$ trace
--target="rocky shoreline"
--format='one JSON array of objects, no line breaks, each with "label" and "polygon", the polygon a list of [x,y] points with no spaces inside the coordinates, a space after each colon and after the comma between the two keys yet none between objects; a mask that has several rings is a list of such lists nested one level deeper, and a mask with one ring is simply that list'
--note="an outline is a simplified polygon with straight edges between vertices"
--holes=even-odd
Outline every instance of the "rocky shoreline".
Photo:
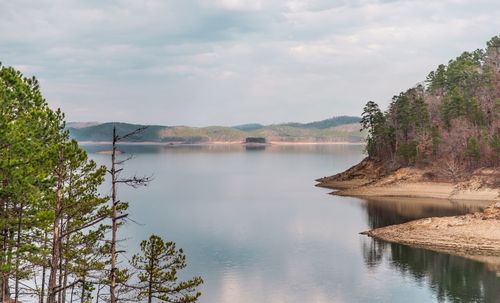
[{"label": "rocky shoreline", "polygon": [[365,159],[358,164],[341,173],[331,176],[317,179],[317,186],[336,190],[331,194],[343,196],[374,197],[408,197],[429,198],[453,200],[471,200],[495,202],[500,202],[500,171],[490,168],[477,170],[467,180],[453,182],[436,176],[427,170],[411,167],[400,168],[390,172],[385,171],[382,165],[369,159]]},{"label": "rocky shoreline", "polygon": [[360,163],[339,174],[319,179],[317,186],[335,189],[334,195],[365,197],[407,197],[430,198],[457,201],[474,200],[490,204],[483,211],[461,216],[439,217],[433,217],[416,220],[401,224],[388,226],[367,231],[362,233],[374,238],[386,241],[448,253],[465,257],[486,263],[495,271],[500,272],[500,189],[497,184],[500,180],[500,172],[495,169],[484,169],[476,171],[466,181],[456,182],[448,182],[441,180],[432,180],[433,176],[424,170],[415,168],[402,168],[389,172],[384,171],[381,165],[373,161],[366,159]]},{"label": "rocky shoreline", "polygon": [[500,203],[495,203],[488,207],[482,212],[478,212],[461,216],[439,217],[434,217],[416,220],[401,224],[388,226],[367,231],[362,233],[374,238],[390,242],[442,252],[457,255],[485,263],[494,271],[500,272]]}]

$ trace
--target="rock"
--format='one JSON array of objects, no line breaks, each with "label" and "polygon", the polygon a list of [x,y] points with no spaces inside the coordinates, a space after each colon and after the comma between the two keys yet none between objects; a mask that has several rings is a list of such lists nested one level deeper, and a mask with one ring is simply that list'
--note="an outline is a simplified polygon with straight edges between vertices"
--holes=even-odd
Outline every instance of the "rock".
[{"label": "rock", "polygon": [[432,219],[431,218],[428,218],[424,219],[420,220],[419,224],[420,223],[421,224],[428,224],[432,222]]}]

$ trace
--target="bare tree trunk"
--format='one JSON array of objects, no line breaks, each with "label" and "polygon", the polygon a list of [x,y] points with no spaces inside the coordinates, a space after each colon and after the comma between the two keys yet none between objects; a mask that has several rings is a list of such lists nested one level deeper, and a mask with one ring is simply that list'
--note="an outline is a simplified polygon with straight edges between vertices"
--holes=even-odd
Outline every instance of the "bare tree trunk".
[{"label": "bare tree trunk", "polygon": [[20,250],[22,222],[23,210],[23,203],[20,204],[19,215],[17,225],[17,230],[16,247],[17,253],[16,257],[15,276],[15,299],[14,297],[15,302],[18,302],[19,294],[19,275],[20,259],[19,250]]},{"label": "bare tree trunk", "polygon": [[[56,281],[60,255],[59,244],[59,228],[58,221],[57,217],[55,221],[54,219],[53,232],[52,255],[50,265],[50,271],[48,287],[48,296],[47,303],[56,303]],[[59,205],[59,198],[57,198],[58,202]]]},{"label": "bare tree trunk", "polygon": [[[3,238],[1,250],[2,254],[0,261],[0,265],[7,265],[8,245],[8,229],[4,222],[2,230],[2,238]],[[0,298],[2,302],[6,301],[9,297],[10,294],[8,282],[8,273],[2,273],[1,286],[1,298]],[[6,199],[2,199],[2,207],[4,221],[7,222],[8,216],[8,208]],[[7,183],[4,179],[4,187],[6,183]]]},{"label": "bare tree trunk", "polygon": [[70,298],[70,303],[74,302],[73,301],[73,297],[75,285],[74,283],[71,287]]},{"label": "bare tree trunk", "polygon": [[81,292],[81,303],[84,303],[85,301],[85,278],[83,278]]},{"label": "bare tree trunk", "polygon": [[101,284],[98,284],[96,298],[96,303],[99,303],[100,297],[100,292],[102,288],[101,289]]},{"label": "bare tree trunk", "polygon": [[[8,241],[7,243],[8,247],[7,260],[7,264],[12,264],[13,262],[12,257],[13,259],[13,248],[12,243],[14,243],[14,238],[15,234],[14,230],[10,229],[8,231]],[[5,273],[6,288],[5,295],[5,300],[11,300],[11,295],[9,283],[11,273]]]},{"label": "bare tree trunk", "polygon": [[115,292],[116,288],[116,257],[117,225],[117,195],[116,184],[117,180],[116,171],[116,144],[117,142],[116,129],[117,128],[113,127],[112,155],[112,165],[111,169],[112,183],[112,214],[111,212],[112,225],[111,253],[110,290],[110,303],[116,303],[116,296]]},{"label": "bare tree trunk", "polygon": [[[62,237],[59,242],[59,263],[58,268],[59,266],[58,283],[59,287],[62,287],[63,283],[63,275],[64,277],[63,268],[63,262],[64,258],[63,251],[63,245],[64,245]],[[58,299],[57,298],[57,302],[63,302],[62,297],[63,291],[59,291],[57,295]],[[60,233],[62,234],[64,227],[63,223],[63,219],[61,216],[59,225],[60,227]]]},{"label": "bare tree trunk", "polygon": [[[1,206],[0,208],[2,212],[3,222],[2,231],[2,235],[3,239],[0,251],[2,253],[2,257],[0,259],[0,266],[7,266],[8,261],[7,257],[8,253],[8,245],[7,241],[9,232],[8,231],[8,226],[6,225],[9,217],[8,210],[8,198],[1,198]],[[1,289],[0,293],[2,302],[6,301],[10,296],[10,292],[8,282],[9,278],[7,273],[2,273],[1,284]],[[10,184],[7,176],[2,182],[3,187],[6,188]],[[10,157],[7,158],[7,164],[10,165]]]},{"label": "bare tree trunk", "polygon": [[[50,272],[48,288],[48,294],[47,303],[56,303],[56,281],[60,257],[60,220],[62,205],[62,167],[59,167],[58,178],[56,193],[56,203],[54,211],[55,217],[53,223],[53,231],[52,252],[50,264]],[[60,165],[62,166],[63,158],[62,150],[60,151],[59,156]]]},{"label": "bare tree trunk", "polygon": [[[68,261],[65,257],[64,262],[63,269],[63,284],[62,282],[63,289],[61,298],[61,302],[66,302],[67,286],[68,279],[68,275],[67,266]],[[72,288],[73,290],[73,285]]]},{"label": "bare tree trunk", "polygon": [[[42,265],[42,274],[41,291],[39,303],[43,303],[44,302],[45,292],[46,274],[46,270],[47,266],[46,266],[45,262],[43,262]],[[46,232],[44,236],[43,248],[45,249],[47,248],[47,244],[48,236]],[[43,260],[45,261],[47,260]]]},{"label": "bare tree trunk", "polygon": [[117,161],[116,155],[117,151],[117,143],[121,140],[129,138],[143,131],[148,127],[142,127],[122,136],[118,136],[116,132],[116,127],[113,127],[112,154],[111,153],[112,160],[110,173],[112,178],[111,218],[112,224],[111,230],[112,234],[111,239],[111,259],[110,282],[110,303],[117,303],[118,300],[116,295],[117,279],[117,230],[119,221],[124,219],[127,215],[122,213],[118,205],[125,205],[119,201],[117,197],[117,184],[122,183],[133,187],[142,186],[146,186],[151,179],[150,177],[140,177],[134,176],[130,178],[119,178],[119,173],[123,168],[117,169],[117,165],[121,165],[128,160]]},{"label": "bare tree trunk", "polygon": [[152,303],[152,293],[153,275],[153,266],[154,266],[153,262],[153,258],[154,257],[150,256],[149,261],[149,265],[150,269],[148,283],[148,303]]},{"label": "bare tree trunk", "polygon": [[[67,287],[68,279],[68,262],[67,253],[70,248],[70,234],[68,234],[61,239],[61,251],[64,246],[66,253],[62,258],[64,261],[64,265],[61,261],[61,267],[63,270],[62,293],[60,301],[63,303],[66,302]],[[73,185],[73,171],[70,171],[69,182],[69,186],[70,188],[68,197],[70,201],[72,197],[71,192]],[[61,223],[62,228],[65,228],[65,232],[68,232],[70,229],[70,223],[71,219],[67,216],[65,227]],[[71,287],[71,298],[73,295],[74,283]],[[61,218],[61,222],[63,221]],[[63,242],[64,239],[64,244]]]}]

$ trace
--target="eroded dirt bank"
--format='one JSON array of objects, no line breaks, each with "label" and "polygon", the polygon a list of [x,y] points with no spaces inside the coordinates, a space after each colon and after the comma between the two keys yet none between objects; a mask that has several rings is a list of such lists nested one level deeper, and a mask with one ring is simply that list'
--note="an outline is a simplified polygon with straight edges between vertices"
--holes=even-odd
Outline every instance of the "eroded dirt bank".
[{"label": "eroded dirt bank", "polygon": [[500,203],[495,203],[486,208],[483,212],[478,212],[461,216],[441,217],[434,217],[416,220],[401,224],[374,229],[363,233],[369,236],[386,241],[439,251],[458,255],[486,263],[493,271],[500,272]]},{"label": "eroded dirt bank", "polygon": [[[385,171],[380,163],[365,159],[357,165],[343,172],[333,176],[318,179],[318,186],[335,189],[334,195],[366,197],[366,198],[397,197],[429,198],[456,201],[474,200],[489,205],[484,211],[460,216],[438,217],[433,217],[411,221],[406,223],[378,228],[364,232],[366,235],[386,241],[458,255],[485,263],[492,270],[500,274],[500,170],[490,168],[477,170],[462,180],[454,182],[440,176],[431,169],[407,168],[402,168],[391,171]],[[413,201],[407,203],[417,203]]]},{"label": "eroded dirt bank", "polygon": [[388,172],[384,170],[383,166],[372,160],[366,159],[342,173],[319,179],[317,186],[329,188],[337,190],[332,194],[344,196],[377,197],[414,197],[459,200],[473,200],[495,202],[500,202],[500,192],[499,188],[500,178],[500,171],[496,169],[481,169],[474,172],[464,181],[453,182],[442,177],[431,170],[426,170],[413,167],[407,167]]}]

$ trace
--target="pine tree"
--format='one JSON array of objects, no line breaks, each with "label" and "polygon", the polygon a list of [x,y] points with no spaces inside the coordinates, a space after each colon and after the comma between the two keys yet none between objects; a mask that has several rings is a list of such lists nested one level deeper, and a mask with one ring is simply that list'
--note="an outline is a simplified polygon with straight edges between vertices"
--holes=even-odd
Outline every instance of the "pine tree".
[{"label": "pine tree", "polygon": [[361,121],[360,121],[362,128],[361,130],[365,130],[368,131],[367,143],[366,150],[369,156],[374,156],[376,151],[377,144],[378,130],[380,128],[380,124],[384,123],[384,119],[383,114],[376,103],[370,100],[365,106],[363,112]]},{"label": "pine tree", "polygon": [[99,185],[104,181],[105,167],[97,167],[94,161],[89,160],[86,154],[75,141],[67,140],[67,134],[63,132],[61,137],[63,141],[57,150],[56,164],[54,175],[56,184],[52,200],[52,240],[50,262],[50,270],[48,286],[48,303],[65,302],[66,290],[74,284],[82,283],[86,277],[76,278],[72,283],[68,280],[74,277],[74,273],[70,272],[72,256],[80,247],[75,240],[84,243],[90,240],[103,240],[103,225],[101,224],[97,234],[92,230],[86,230],[96,226],[109,217],[109,211],[106,205],[107,199],[100,197],[97,191]]},{"label": "pine tree", "polygon": [[38,219],[44,211],[45,198],[52,189],[49,181],[52,168],[47,158],[48,151],[55,144],[61,122],[62,115],[59,111],[53,112],[48,107],[40,92],[38,83],[36,79],[23,77],[21,73],[12,68],[0,66],[0,269],[2,276],[0,283],[0,300],[8,300],[11,296],[10,282],[13,276],[14,284],[14,301],[18,298],[20,290],[20,280],[32,277],[34,270],[29,264],[29,256],[36,248],[36,241],[33,237],[33,230],[43,227],[46,221]]},{"label": "pine tree", "polygon": [[142,253],[134,255],[131,261],[131,265],[138,270],[138,284],[134,287],[138,289],[137,300],[141,301],[147,299],[147,303],[158,302],[170,302],[181,303],[196,302],[202,293],[196,291],[196,288],[204,282],[200,277],[195,277],[186,281],[179,282],[177,275],[178,271],[186,267],[186,257],[181,249],[177,250],[174,242],[166,242],[160,237],[156,235],[151,235],[149,239],[142,241],[140,245]]}]

